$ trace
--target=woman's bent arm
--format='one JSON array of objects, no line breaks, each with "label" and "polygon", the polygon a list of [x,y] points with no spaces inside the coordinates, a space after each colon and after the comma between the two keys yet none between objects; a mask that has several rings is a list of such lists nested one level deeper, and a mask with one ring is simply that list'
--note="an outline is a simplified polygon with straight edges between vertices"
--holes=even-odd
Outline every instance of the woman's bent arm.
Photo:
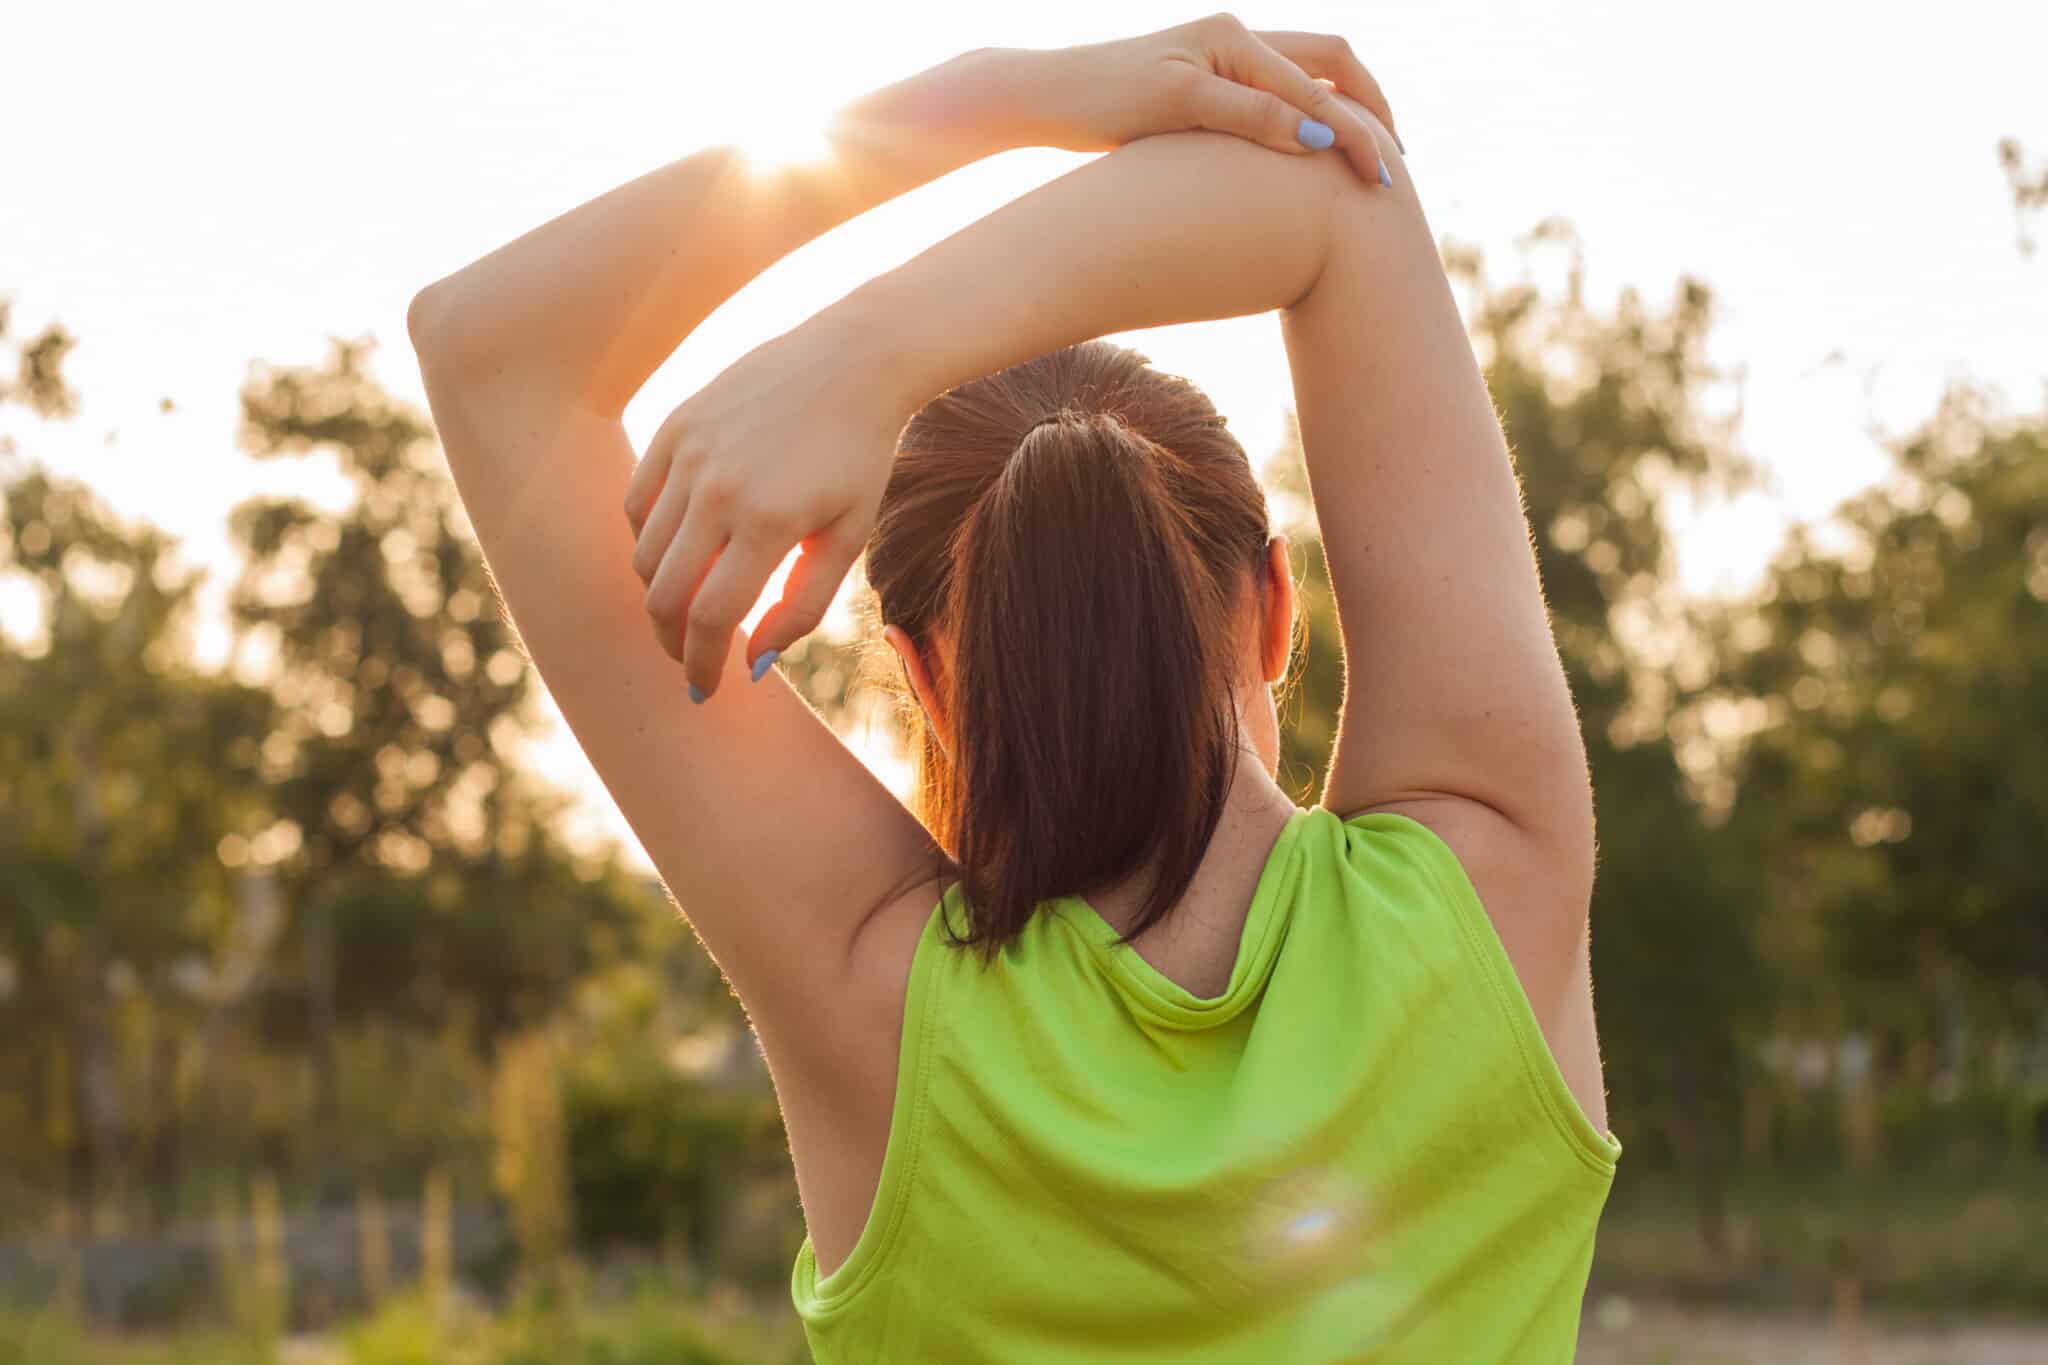
[{"label": "woman's bent arm", "polygon": [[1602,1110],[1583,957],[1593,849],[1591,801],[1582,742],[1542,599],[1520,497],[1504,439],[1426,221],[1402,166],[1392,193],[1362,186],[1330,164],[1274,157],[1233,140],[1191,132],[1131,146],[1015,202],[843,300],[849,326],[865,316],[917,320],[891,332],[898,370],[917,398],[1076,340],[1115,331],[1282,308],[1309,473],[1347,646],[1347,691],[1324,804],[1343,815],[1382,809],[1408,814],[1435,829],[1461,857],[1499,931],[1568,1079],[1598,1123]]},{"label": "woman's bent arm", "polygon": [[[496,584],[532,657],[577,739],[766,1039],[783,1022],[829,1033],[851,1021],[886,1016],[889,982],[855,983],[845,966],[864,916],[932,873],[936,852],[922,827],[777,674],[734,689],[715,714],[689,704],[682,675],[651,634],[623,504],[636,457],[619,417],[627,401],[695,325],[775,259],[867,207],[1004,145],[995,125],[1017,54],[975,51],[855,101],[831,126],[837,152],[828,167],[751,168],[737,151],[716,147],[641,177],[531,231],[421,292],[408,318],[444,452]],[[873,1088],[877,1077],[847,1074],[847,1088]]]}]

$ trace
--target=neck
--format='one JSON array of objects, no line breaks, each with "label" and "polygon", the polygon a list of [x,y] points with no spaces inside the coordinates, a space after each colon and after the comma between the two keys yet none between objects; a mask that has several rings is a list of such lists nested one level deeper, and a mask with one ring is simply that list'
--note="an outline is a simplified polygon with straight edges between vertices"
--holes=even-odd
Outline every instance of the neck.
[{"label": "neck", "polygon": [[[1176,941],[1213,934],[1234,947],[1267,855],[1297,806],[1248,747],[1243,753],[1225,797],[1222,813],[1191,883],[1168,916],[1141,934],[1139,941]],[[1148,866],[1112,886],[1088,894],[1087,901],[1118,933],[1126,933],[1142,907],[1153,876]]]}]

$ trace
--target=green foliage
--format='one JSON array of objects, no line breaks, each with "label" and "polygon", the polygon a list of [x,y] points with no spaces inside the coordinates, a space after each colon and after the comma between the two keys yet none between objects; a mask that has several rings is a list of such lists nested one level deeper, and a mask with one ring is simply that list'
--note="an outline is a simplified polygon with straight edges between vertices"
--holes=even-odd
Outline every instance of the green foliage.
[{"label": "green foliage", "polygon": [[[269,694],[194,670],[179,644],[198,582],[159,531],[121,525],[87,489],[28,469],[0,483],[0,570],[28,590],[40,629],[22,648],[0,643],[0,953],[13,965],[14,989],[0,1000],[0,1092],[41,1101],[0,1130],[0,1217],[31,1188],[62,1188],[68,1175],[79,1198],[138,1138],[150,1159],[169,1166],[178,1158],[170,1133],[180,1097],[167,1080],[178,1059],[171,1042],[181,1033],[197,1040],[199,1063],[234,998],[237,943],[252,926],[248,883],[210,855],[222,841],[265,821],[260,781],[244,745],[274,714]],[[175,978],[196,968],[205,981],[180,989]],[[158,1075],[153,1086],[128,1083],[136,1069]]]},{"label": "green foliage", "polygon": [[438,1318],[422,1295],[408,1295],[384,1305],[371,1317],[349,1326],[341,1335],[347,1365],[484,1365],[492,1358],[483,1336],[486,1324],[481,1319],[449,1324]]},{"label": "green foliage", "polygon": [[495,1319],[467,1313],[452,1321],[440,1321],[418,1297],[395,1302],[343,1334],[347,1365],[800,1365],[810,1359],[794,1324],[781,1317],[771,1324],[740,1303],[713,1304],[671,1285],[646,1287],[618,1302],[600,1305],[565,1324],[551,1311],[537,1311],[529,1304],[516,1304]]},{"label": "green foliage", "polygon": [[[285,499],[246,503],[232,516],[247,562],[233,597],[241,641],[226,673],[196,668],[188,642],[198,581],[161,531],[120,523],[84,488],[16,463],[0,467],[0,574],[33,609],[34,635],[0,642],[0,1015],[0,1226],[44,1226],[54,1210],[71,1226],[119,1226],[145,1188],[158,1218],[207,1216],[209,1187],[266,1166],[300,1199],[309,1177],[330,1194],[362,1181],[408,1189],[436,1162],[476,1163],[484,1149],[483,1062],[495,1038],[555,1015],[588,971],[622,959],[653,964],[681,1001],[737,1012],[651,880],[628,873],[611,849],[569,850],[551,830],[562,805],[512,759],[528,714],[529,679],[447,487],[424,419],[384,395],[346,345],[325,369],[259,371],[244,394],[246,443],[265,456],[333,458],[354,484],[354,502],[332,511]],[[63,384],[61,328],[25,346],[13,398],[45,417],[64,417],[76,399]]]},{"label": "green foliage", "polygon": [[2001,140],[1997,149],[1998,157],[2013,196],[2016,217],[2019,223],[2018,245],[2022,254],[2032,254],[2034,243],[2027,229],[2031,217],[2048,205],[2048,166],[2038,166],[2030,172],[2025,168],[2022,149],[2017,139]]},{"label": "green foliage", "polygon": [[637,1041],[585,1052],[566,1077],[564,1104],[572,1192],[579,1242],[592,1247],[615,1245],[668,1246],[702,1258],[716,1249],[719,1234],[749,1184],[781,1176],[786,1149],[772,1095],[693,1079],[683,1074],[649,1042]]},{"label": "green foliage", "polygon": [[169,1341],[114,1340],[93,1334],[73,1318],[51,1310],[26,1314],[0,1309],[0,1365],[271,1365],[271,1356],[250,1354],[240,1342],[206,1331],[181,1333]]},{"label": "green foliage", "polygon": [[1828,1303],[1838,1273],[1858,1276],[1871,1300],[1900,1311],[1952,1313],[1962,1308],[2033,1315],[2048,1296],[2048,1265],[2035,1253],[2039,1228],[2048,1223],[2048,1186],[2036,1176],[1988,1183],[1927,1172],[1905,1183],[1892,1176],[1815,1175],[1785,1176],[1751,1171],[1732,1180],[1726,1195],[1729,1244],[1713,1250],[1692,1233],[1697,1217],[1690,1188],[1668,1177],[1644,1176],[1618,1189],[1603,1219],[1594,1274],[1602,1289],[1635,1289],[1696,1299],[1817,1308]]},{"label": "green foliage", "polygon": [[[721,1331],[705,1316],[671,1301],[643,1295],[626,1305],[579,1323],[570,1358],[585,1365],[751,1365],[769,1359],[759,1333],[744,1322],[730,1322]],[[564,1354],[544,1338],[538,1342],[514,1337],[494,1358],[490,1365],[556,1365]]]},{"label": "green foliage", "polygon": [[1736,817],[1765,849],[1774,903],[1812,918],[1855,992],[1858,1018],[1896,1023],[1903,1009],[1922,1032],[1932,997],[1898,998],[1895,985],[1908,980],[1951,995],[1974,984],[2001,1022],[2039,1020],[2048,976],[2048,868],[2039,856],[2040,831],[2048,826],[2048,732],[2015,719],[2048,714],[2048,419],[2000,421],[1967,392],[1958,392],[1926,426],[1899,444],[1894,480],[1850,502],[1830,528],[1832,549],[1803,534],[1782,555],[1756,611],[1731,623],[1727,683],[1762,719],[1744,758]]},{"label": "green foliage", "polygon": [[337,343],[326,367],[260,369],[243,390],[243,445],[261,459],[329,456],[353,490],[354,503],[337,513],[289,499],[255,498],[236,507],[229,518],[246,560],[233,602],[239,623],[275,650],[277,689],[293,708],[266,740],[273,797],[306,834],[293,869],[313,878],[359,871],[425,872],[437,851],[456,855],[473,871],[488,872],[500,846],[526,843],[524,823],[542,812],[518,807],[503,747],[526,728],[531,679],[510,629],[493,608],[490,584],[443,475],[426,416],[389,397],[366,371],[367,346]]}]

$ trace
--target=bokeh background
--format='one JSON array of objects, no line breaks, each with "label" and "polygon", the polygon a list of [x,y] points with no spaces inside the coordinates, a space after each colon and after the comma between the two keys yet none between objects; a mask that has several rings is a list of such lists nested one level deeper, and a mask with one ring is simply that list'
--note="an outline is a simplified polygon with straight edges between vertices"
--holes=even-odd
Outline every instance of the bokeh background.
[{"label": "bokeh background", "polygon": [[[442,466],[402,322],[418,287],[612,185],[715,141],[791,146],[837,101],[975,45],[1053,46],[1127,35],[1196,16],[1157,4],[1030,7],[386,4],[47,5],[9,10],[0,65],[14,115],[0,140],[0,1204],[0,1362],[801,1361],[785,1286],[802,1225],[772,1094],[743,1018],[510,641]],[[1521,471],[1553,612],[1593,755],[1603,847],[1592,943],[1613,1126],[1628,1148],[1600,1239],[1580,1358],[1600,1362],[2048,1361],[2048,376],[2048,264],[2032,243],[2048,193],[2047,12],[2022,8],[1471,3],[1240,5],[1248,24],[1345,32],[1389,91]],[[689,339],[627,414],[637,439],[736,356],[1082,157],[1023,150],[972,167],[853,222],[771,269]],[[1290,689],[1285,778],[1313,801],[1332,736],[1339,654],[1272,316],[1121,337],[1209,390],[1257,459],[1296,547],[1311,640]],[[885,778],[903,777],[889,712],[866,679],[858,583],[784,671]]]}]

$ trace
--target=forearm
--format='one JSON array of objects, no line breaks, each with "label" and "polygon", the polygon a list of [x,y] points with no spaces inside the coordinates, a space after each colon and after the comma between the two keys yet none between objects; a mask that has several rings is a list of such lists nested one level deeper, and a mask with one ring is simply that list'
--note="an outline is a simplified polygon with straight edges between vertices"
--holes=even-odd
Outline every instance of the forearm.
[{"label": "forearm", "polygon": [[1103,333],[1282,309],[1306,460],[1348,649],[1347,715],[1370,708],[1372,742],[1341,746],[1328,797],[1349,811],[1418,791],[1474,796],[1524,822],[1587,829],[1583,751],[1542,603],[1518,489],[1501,430],[1432,236],[1404,168],[1391,191],[1365,187],[1330,159],[1284,157],[1234,138],[1183,132],[1132,143],[1004,207],[835,304],[834,335],[881,349],[876,379],[901,386],[895,400],[907,411],[955,385]]},{"label": "forearm", "polygon": [[903,387],[901,399],[911,409],[948,388],[1075,342],[1113,332],[1261,312],[1290,306],[1313,288],[1326,255],[1331,200],[1348,182],[1348,172],[1335,159],[1291,158],[1230,136],[1206,131],[1153,136],[1124,146],[1006,205],[847,296],[818,319],[886,355],[878,370]]},{"label": "forearm", "polygon": [[543,224],[420,292],[408,322],[417,346],[442,370],[540,378],[608,412],[617,413],[702,319],[776,260],[866,210],[984,156],[1021,144],[1029,125],[1015,115],[1028,101],[1037,52],[981,48],[864,95],[841,109],[822,131],[833,152],[816,163],[755,166],[734,146],[713,146],[635,179]]}]

